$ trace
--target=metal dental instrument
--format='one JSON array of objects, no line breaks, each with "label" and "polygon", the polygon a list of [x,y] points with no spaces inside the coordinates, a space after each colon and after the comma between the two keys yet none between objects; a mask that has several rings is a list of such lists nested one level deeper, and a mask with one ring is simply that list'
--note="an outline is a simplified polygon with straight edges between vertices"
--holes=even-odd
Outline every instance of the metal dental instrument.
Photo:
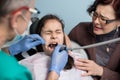
[{"label": "metal dental instrument", "polygon": [[106,41],[97,43],[84,46],[82,46],[78,48],[68,48],[65,46],[63,46],[60,50],[60,51],[65,50],[74,50],[83,49],[95,47],[103,45],[110,43],[114,43],[115,42],[120,41],[120,38],[115,38],[117,39],[113,39]]}]

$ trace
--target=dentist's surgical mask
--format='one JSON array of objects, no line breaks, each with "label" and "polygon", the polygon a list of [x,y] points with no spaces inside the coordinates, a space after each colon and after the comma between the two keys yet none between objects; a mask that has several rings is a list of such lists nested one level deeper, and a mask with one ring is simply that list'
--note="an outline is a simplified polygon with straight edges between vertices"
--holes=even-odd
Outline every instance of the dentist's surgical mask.
[{"label": "dentist's surgical mask", "polygon": [[[30,25],[32,24],[31,19],[28,24],[27,29],[21,34],[19,34],[15,29],[16,35],[13,40],[6,42],[2,47],[2,48],[6,47],[10,47],[9,46],[14,44],[18,42],[24,38],[26,34],[27,35],[28,35],[30,30]],[[26,18],[23,16],[26,22],[28,21],[27,18]]]}]

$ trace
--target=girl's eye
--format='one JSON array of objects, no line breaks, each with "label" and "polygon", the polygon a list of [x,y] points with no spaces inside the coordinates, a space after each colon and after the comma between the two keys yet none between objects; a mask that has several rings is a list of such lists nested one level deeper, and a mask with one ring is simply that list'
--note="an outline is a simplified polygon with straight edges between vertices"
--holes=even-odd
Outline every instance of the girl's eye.
[{"label": "girl's eye", "polygon": [[52,33],[48,32],[45,34],[49,35]]},{"label": "girl's eye", "polygon": [[61,31],[57,31],[56,33],[61,33]]}]

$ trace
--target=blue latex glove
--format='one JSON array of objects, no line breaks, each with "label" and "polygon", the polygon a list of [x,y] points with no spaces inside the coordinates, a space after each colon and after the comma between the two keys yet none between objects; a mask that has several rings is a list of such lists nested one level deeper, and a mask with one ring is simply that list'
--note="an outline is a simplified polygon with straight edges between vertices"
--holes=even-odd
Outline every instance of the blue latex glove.
[{"label": "blue latex glove", "polygon": [[60,71],[64,68],[68,60],[68,54],[67,50],[64,50],[60,51],[60,50],[62,46],[61,45],[57,45],[57,48],[56,46],[52,55],[52,58],[50,66],[49,71],[54,71],[59,75],[60,75]]},{"label": "blue latex glove", "polygon": [[27,35],[21,40],[15,44],[12,45],[8,48],[11,55],[15,55],[21,52],[27,51],[32,48],[40,44],[45,44],[45,41],[37,34],[30,34],[32,35]]}]

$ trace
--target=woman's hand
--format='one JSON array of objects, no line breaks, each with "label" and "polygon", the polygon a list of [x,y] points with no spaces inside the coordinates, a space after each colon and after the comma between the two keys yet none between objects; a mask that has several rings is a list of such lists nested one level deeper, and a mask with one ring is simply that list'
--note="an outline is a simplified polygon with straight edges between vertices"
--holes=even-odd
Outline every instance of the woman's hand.
[{"label": "woman's hand", "polygon": [[76,68],[82,70],[86,71],[87,72],[81,75],[84,76],[91,76],[89,75],[96,76],[102,76],[103,72],[103,68],[104,67],[100,66],[93,61],[91,60],[84,59],[78,58],[80,59],[76,59],[74,63]]}]

